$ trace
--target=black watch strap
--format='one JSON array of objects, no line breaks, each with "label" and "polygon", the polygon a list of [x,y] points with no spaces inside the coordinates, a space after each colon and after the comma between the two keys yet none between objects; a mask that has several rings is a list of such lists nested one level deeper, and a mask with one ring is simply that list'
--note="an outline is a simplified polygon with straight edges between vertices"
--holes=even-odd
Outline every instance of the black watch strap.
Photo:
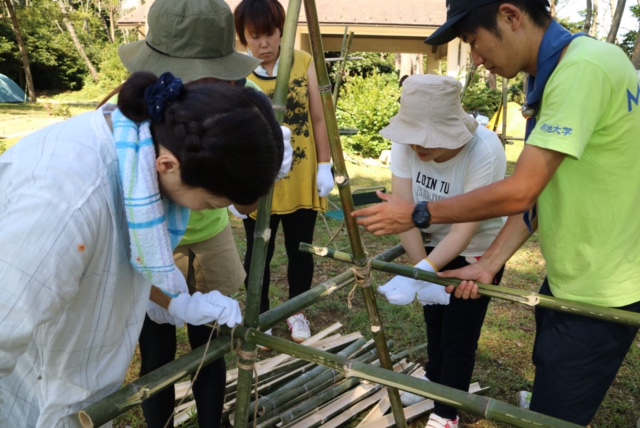
[{"label": "black watch strap", "polygon": [[415,226],[420,229],[425,229],[429,227],[431,222],[431,216],[428,207],[428,202],[425,201],[417,203],[415,207],[412,216],[412,220]]}]

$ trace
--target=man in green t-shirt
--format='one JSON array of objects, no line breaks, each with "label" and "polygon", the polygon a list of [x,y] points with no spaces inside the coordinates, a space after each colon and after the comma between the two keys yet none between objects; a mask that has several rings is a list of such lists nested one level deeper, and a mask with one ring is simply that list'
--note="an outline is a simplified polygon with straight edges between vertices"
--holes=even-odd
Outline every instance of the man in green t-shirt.
[{"label": "man in green t-shirt", "polygon": [[[640,86],[635,70],[619,47],[587,37],[574,37],[553,20],[546,0],[514,0],[509,2],[490,0],[448,0],[447,22],[425,41],[438,46],[458,37],[470,44],[473,62],[509,79],[521,72],[530,74],[527,112],[530,117],[528,138],[513,175],[499,182],[460,196],[417,207],[391,195],[380,195],[387,203],[354,212],[359,222],[377,235],[392,234],[431,224],[471,222],[506,215],[510,216],[503,230],[479,262],[463,269],[447,272],[441,276],[465,279],[454,294],[460,298],[477,297],[477,287],[472,281],[489,283],[498,270],[528,238],[537,224],[548,276],[539,292],[573,301],[640,312],[640,224],[637,213],[640,202]],[[590,423],[637,333],[636,328],[539,308],[536,312],[537,331],[533,357],[536,373],[530,409],[582,425]]]}]

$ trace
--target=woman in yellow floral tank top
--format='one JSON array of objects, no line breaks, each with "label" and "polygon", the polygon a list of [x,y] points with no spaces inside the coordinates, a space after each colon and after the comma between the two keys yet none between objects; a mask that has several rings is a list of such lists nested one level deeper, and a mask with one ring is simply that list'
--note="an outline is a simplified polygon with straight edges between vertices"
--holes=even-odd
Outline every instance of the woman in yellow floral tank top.
[{"label": "woman in yellow floral tank top", "polygon": [[[299,242],[312,242],[314,229],[318,211],[326,212],[328,196],[334,185],[330,162],[330,151],[324,116],[312,57],[307,53],[295,50],[294,54],[284,124],[291,129],[292,137],[291,142],[294,152],[290,174],[275,185],[270,226],[273,238],[282,222],[288,262],[287,275],[290,299],[310,289],[314,269],[312,255],[299,252]],[[243,0],[234,11],[237,35],[250,54],[264,62],[247,78],[254,82],[269,96],[273,96],[279,62],[281,38],[285,19],[285,10],[277,0]],[[287,320],[293,341],[301,342],[310,337],[309,323],[303,313],[298,313]],[[274,252],[275,239],[270,239],[262,289],[261,312],[269,310],[269,300],[268,296],[270,277],[269,265]],[[247,242],[247,252],[245,256],[245,270],[249,270],[255,224],[255,220],[251,217],[244,219]]]}]

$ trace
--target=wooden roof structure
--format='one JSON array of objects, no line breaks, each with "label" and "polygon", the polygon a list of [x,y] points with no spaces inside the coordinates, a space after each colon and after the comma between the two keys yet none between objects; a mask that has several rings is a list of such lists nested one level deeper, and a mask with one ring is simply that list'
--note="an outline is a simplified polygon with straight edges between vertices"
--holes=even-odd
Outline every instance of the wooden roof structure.
[{"label": "wooden roof structure", "polygon": [[[446,58],[448,62],[447,70],[450,75],[458,75],[466,61],[468,47],[455,40],[447,46],[433,47],[425,44],[424,40],[446,21],[446,0],[316,0],[316,7],[325,51],[340,51],[345,30],[355,32],[351,48],[351,52],[369,52],[427,54],[430,70],[437,69],[437,62]],[[120,28],[136,29],[143,38],[146,33],[146,18],[148,10],[154,0],[146,0],[148,2],[117,21]],[[302,6],[298,24],[295,47],[307,51],[311,51],[308,33],[306,15]],[[225,0],[233,11],[241,0]],[[290,0],[280,0],[286,11]],[[244,47],[238,44],[237,49],[244,52]],[[453,53],[447,59],[447,52]]]}]

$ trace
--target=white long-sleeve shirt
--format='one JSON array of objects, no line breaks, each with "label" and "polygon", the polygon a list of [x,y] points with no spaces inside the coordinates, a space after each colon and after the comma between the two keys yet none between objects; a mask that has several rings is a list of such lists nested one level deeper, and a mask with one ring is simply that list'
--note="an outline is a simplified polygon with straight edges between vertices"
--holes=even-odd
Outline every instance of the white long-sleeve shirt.
[{"label": "white long-sleeve shirt", "polygon": [[129,240],[114,142],[102,111],[96,111],[73,118],[30,135],[0,157],[0,427],[79,427],[75,413],[118,389],[124,381],[144,319],[151,284],[131,267],[128,257]]}]

